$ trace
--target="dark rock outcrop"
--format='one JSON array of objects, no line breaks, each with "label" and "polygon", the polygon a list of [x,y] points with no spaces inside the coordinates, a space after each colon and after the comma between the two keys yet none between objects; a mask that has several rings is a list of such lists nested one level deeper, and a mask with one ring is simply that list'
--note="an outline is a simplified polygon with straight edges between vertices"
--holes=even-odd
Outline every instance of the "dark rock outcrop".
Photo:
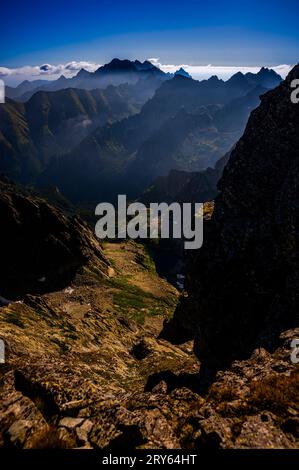
[{"label": "dark rock outcrop", "polygon": [[98,242],[89,228],[78,216],[67,217],[59,209],[52,206],[42,199],[32,196],[15,185],[0,181],[0,209],[2,229],[0,233],[1,258],[0,271],[0,284],[1,294],[11,299],[11,295],[15,298],[25,293],[51,290],[67,283],[81,266],[92,260],[105,275],[109,264],[105,258]]},{"label": "dark rock outcrop", "polygon": [[291,102],[291,81],[299,76],[298,64],[280,86],[262,96],[260,106],[252,113],[244,134],[233,151],[219,184],[220,193],[215,202],[215,210],[211,221],[206,224],[203,248],[191,256],[186,278],[188,297],[183,299],[171,323],[165,327],[164,336],[173,339],[173,332],[184,331],[184,340],[195,337],[195,353],[203,362],[202,367],[210,370],[228,365],[235,358],[247,357],[254,348],[263,345],[270,349],[274,347],[277,337],[282,330],[298,324],[299,290],[299,227],[298,222],[299,188],[299,106]]}]

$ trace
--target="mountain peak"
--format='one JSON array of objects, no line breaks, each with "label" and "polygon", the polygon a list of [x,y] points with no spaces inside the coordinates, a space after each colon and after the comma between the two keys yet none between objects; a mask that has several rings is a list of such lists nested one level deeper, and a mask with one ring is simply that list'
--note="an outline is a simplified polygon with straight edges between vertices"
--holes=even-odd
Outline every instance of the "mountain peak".
[{"label": "mountain peak", "polygon": [[242,72],[238,71],[238,72],[231,76],[229,80],[226,82],[230,83],[234,83],[239,82],[245,78],[245,76]]},{"label": "mountain peak", "polygon": [[272,69],[270,69],[266,67],[262,67],[257,74],[258,77],[268,77],[279,78],[281,81],[281,78],[279,74]]},{"label": "mountain peak", "polygon": [[258,75],[272,74],[276,74],[276,73],[273,69],[269,69],[269,68],[263,66],[262,68],[261,66],[261,68],[257,74]]},{"label": "mountain peak", "polygon": [[227,80],[226,84],[231,87],[234,87],[243,89],[247,90],[250,86],[249,81],[248,83],[247,77],[243,73],[239,71],[230,77],[229,80]]},{"label": "mountain peak", "polygon": [[116,72],[125,73],[133,73],[145,71],[149,71],[155,69],[159,70],[154,65],[147,61],[141,63],[139,60],[131,61],[127,59],[122,60],[115,57],[111,62],[102,66],[95,72],[96,74],[107,73],[118,73]]},{"label": "mountain peak", "polygon": [[219,82],[220,80],[217,75],[213,75],[207,80],[212,83],[215,82]]},{"label": "mountain peak", "polygon": [[246,78],[248,82],[252,83],[253,82],[259,85],[263,86],[267,88],[273,88],[277,86],[282,80],[281,76],[278,74],[272,69],[270,69],[266,67],[262,67],[259,71],[259,72],[255,74],[251,72],[246,73],[245,78]]},{"label": "mountain peak", "polygon": [[77,73],[76,78],[86,78],[90,76],[90,71],[89,73],[86,69],[82,68],[81,68],[79,72]]},{"label": "mountain peak", "polygon": [[184,77],[192,79],[192,76],[181,67],[181,68],[176,71],[174,75],[176,76],[179,75],[184,76]]},{"label": "mountain peak", "polygon": [[116,58],[114,58],[111,62],[103,66],[107,70],[120,70],[124,71],[129,70],[135,70],[136,68],[135,63],[127,59],[123,59],[123,60]]},{"label": "mountain peak", "polygon": [[135,60],[135,62],[134,63],[138,70],[144,70],[142,71],[150,70],[158,68],[154,66],[150,61],[146,60],[143,62],[138,61],[140,60]]}]

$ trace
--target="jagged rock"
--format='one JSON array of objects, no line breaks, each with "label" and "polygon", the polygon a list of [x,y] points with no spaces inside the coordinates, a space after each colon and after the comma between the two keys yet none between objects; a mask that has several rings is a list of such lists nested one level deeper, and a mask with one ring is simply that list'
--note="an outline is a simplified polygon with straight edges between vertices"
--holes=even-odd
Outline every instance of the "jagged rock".
[{"label": "jagged rock", "polygon": [[76,428],[76,432],[79,442],[86,444],[88,443],[88,436],[91,431],[93,427],[93,422],[89,420],[85,420],[81,426]]},{"label": "jagged rock", "polygon": [[152,390],[153,393],[166,394],[168,390],[168,387],[167,382],[166,382],[163,380],[161,380],[158,384],[153,387]]},{"label": "jagged rock", "polygon": [[79,426],[84,422],[83,418],[75,418],[65,417],[59,422],[59,426],[64,427],[68,429],[73,429]]},{"label": "jagged rock", "polygon": [[212,449],[229,447],[232,436],[232,420],[228,419],[224,419],[219,416],[213,412],[208,418],[202,420],[199,424],[201,433],[199,439],[199,447],[205,448]]},{"label": "jagged rock", "polygon": [[66,428],[62,427],[60,428],[58,428],[57,431],[58,437],[62,444],[62,447],[71,448],[72,448],[76,447],[77,443],[77,442],[76,438],[74,434],[69,432]]},{"label": "jagged rock", "polygon": [[256,416],[248,417],[247,421],[242,426],[241,431],[235,442],[235,447],[241,448],[250,446],[252,448],[267,449],[272,448],[292,448],[293,446],[282,431],[276,425],[270,413],[264,413]]},{"label": "jagged rock", "polygon": [[87,418],[90,416],[91,412],[89,408],[84,408],[80,410],[78,414],[78,417]]},{"label": "jagged rock", "polygon": [[18,447],[23,447],[25,443],[28,433],[31,427],[31,422],[28,420],[17,420],[10,426],[7,432],[10,442]]},{"label": "jagged rock", "polygon": [[[68,411],[67,407],[60,406],[58,422],[53,415],[51,420],[58,423],[58,428],[46,431],[47,425],[41,416],[37,408],[39,401],[34,402],[14,389],[13,373],[9,372],[4,377],[5,388],[1,390],[1,397],[6,396],[6,401],[1,400],[0,417],[0,442],[2,446],[8,445],[7,430],[16,422],[12,433],[17,439],[9,444],[24,447],[44,447],[102,448],[107,450],[141,448],[171,449],[176,448],[201,449],[230,448],[298,448],[298,395],[296,387],[296,368],[289,360],[287,372],[273,371],[273,366],[289,353],[287,345],[282,345],[274,353],[258,355],[255,350],[250,359],[243,361],[235,361],[233,368],[218,373],[206,395],[202,396],[181,385],[167,393],[157,389],[144,393],[140,389],[124,393],[112,388],[110,392],[100,393],[97,387],[90,387],[89,393],[90,406],[81,409],[78,418],[71,418],[60,414]],[[82,388],[88,388],[87,382],[82,382],[79,388],[75,381],[70,384],[70,377],[78,374],[78,369],[73,369],[61,378],[66,393],[77,394],[77,404]],[[45,379],[50,380],[49,389],[56,399],[55,382],[58,377],[53,375]],[[20,420],[28,423],[28,427],[20,426]],[[45,426],[45,433],[40,436],[40,429]],[[281,336],[284,337],[291,335],[291,330]],[[293,330],[293,335],[297,335],[297,330]],[[61,362],[60,369],[65,367]]]}]

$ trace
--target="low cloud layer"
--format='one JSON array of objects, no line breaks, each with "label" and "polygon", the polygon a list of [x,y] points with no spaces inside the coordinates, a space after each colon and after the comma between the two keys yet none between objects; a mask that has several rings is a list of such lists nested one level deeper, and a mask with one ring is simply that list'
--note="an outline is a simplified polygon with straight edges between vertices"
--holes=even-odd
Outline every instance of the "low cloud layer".
[{"label": "low cloud layer", "polygon": [[[12,68],[0,67],[0,77],[9,85],[16,85],[24,80],[46,79],[51,80],[56,79],[62,75],[68,78],[73,77],[82,68],[92,72],[98,69],[101,64],[85,61],[74,61],[64,64],[53,65],[51,64],[45,64],[34,66],[29,65],[16,68]],[[220,78],[226,80],[231,77],[234,73],[240,71],[244,73],[251,72],[256,73],[260,70],[261,66],[236,66],[206,65],[194,65],[184,64],[174,65],[161,63],[157,57],[148,59],[155,65],[164,71],[172,73],[182,67],[195,79],[201,80],[216,75]],[[284,64],[271,67],[284,78],[293,66]]]},{"label": "low cloud layer", "polygon": [[84,61],[73,61],[65,64],[51,65],[53,64],[43,64],[39,66],[32,66],[28,65],[16,68],[12,68],[0,67],[0,77],[7,83],[18,83],[23,80],[50,79],[48,80],[56,79],[62,75],[69,78],[77,74],[79,70],[83,68],[91,72],[92,72],[99,68],[100,64]]},{"label": "low cloud layer", "polygon": [[[240,71],[244,74],[248,72],[257,73],[263,65],[257,66],[236,66],[206,65],[191,65],[187,64],[173,65],[166,65],[161,63],[158,58],[150,58],[151,63],[162,69],[163,71],[172,73],[182,67],[185,70],[195,79],[200,80],[209,78],[214,75],[216,75],[220,78],[224,80],[228,79],[234,74]],[[292,67],[291,65],[283,64],[284,65],[279,65],[268,67],[274,70],[284,78],[288,74]]]}]

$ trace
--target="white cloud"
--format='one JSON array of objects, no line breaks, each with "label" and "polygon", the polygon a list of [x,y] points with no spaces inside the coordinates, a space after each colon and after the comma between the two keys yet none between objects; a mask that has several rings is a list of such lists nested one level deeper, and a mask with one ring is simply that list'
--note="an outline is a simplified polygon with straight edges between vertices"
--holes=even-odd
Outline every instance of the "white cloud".
[{"label": "white cloud", "polygon": [[[148,60],[158,67],[162,69],[163,71],[172,73],[182,67],[195,79],[200,80],[209,78],[213,75],[217,75],[221,79],[226,80],[239,71],[243,73],[251,72],[256,74],[262,66],[226,66],[207,64],[209,65],[197,65],[181,64],[177,65],[167,64],[162,64],[159,60],[159,58],[150,58]],[[284,79],[293,66],[284,64],[270,67],[278,73],[279,73]]]},{"label": "white cloud", "polygon": [[5,86],[4,82],[0,79],[0,104],[3,103],[5,103]]},{"label": "white cloud", "polygon": [[65,64],[51,65],[53,64],[45,64],[34,66],[27,65],[22,67],[14,68],[0,67],[0,77],[6,81],[4,82],[10,83],[19,82],[26,79],[29,80],[33,80],[42,78],[51,80],[52,79],[56,79],[60,76],[63,75],[69,78],[77,74],[78,71],[82,68],[92,72],[99,68],[100,64],[84,61],[72,61]]}]

